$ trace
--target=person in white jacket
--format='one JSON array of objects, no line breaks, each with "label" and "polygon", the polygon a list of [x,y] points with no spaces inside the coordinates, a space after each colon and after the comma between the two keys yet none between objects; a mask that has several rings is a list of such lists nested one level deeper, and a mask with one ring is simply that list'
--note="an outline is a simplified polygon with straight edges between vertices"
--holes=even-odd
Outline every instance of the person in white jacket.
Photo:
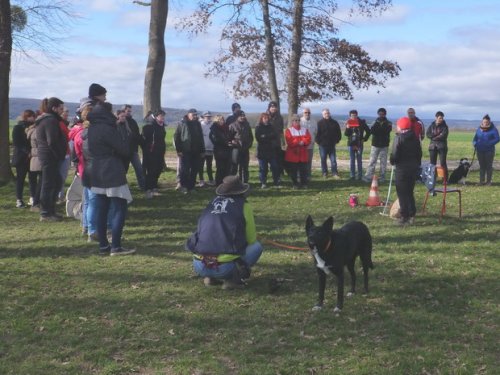
[{"label": "person in white jacket", "polygon": [[[213,163],[213,152],[214,148],[209,136],[211,127],[213,123],[212,119],[212,115],[210,111],[206,111],[203,115],[203,119],[201,120],[201,124],[205,146],[205,155],[201,160],[201,164],[199,170],[199,182],[198,186],[202,187],[207,184],[210,186],[214,186],[213,171],[212,167]],[[206,163],[206,170],[209,182],[205,183],[204,176],[204,167]]]},{"label": "person in white jacket", "polygon": [[[308,130],[313,140],[316,138],[317,130],[317,124],[311,120],[311,112],[310,108],[303,108],[303,115],[300,119],[301,128],[309,129]],[[315,142],[314,141],[309,144],[308,149],[308,158],[307,171],[308,179],[310,182],[312,170],[312,162],[314,154],[314,146]]]}]

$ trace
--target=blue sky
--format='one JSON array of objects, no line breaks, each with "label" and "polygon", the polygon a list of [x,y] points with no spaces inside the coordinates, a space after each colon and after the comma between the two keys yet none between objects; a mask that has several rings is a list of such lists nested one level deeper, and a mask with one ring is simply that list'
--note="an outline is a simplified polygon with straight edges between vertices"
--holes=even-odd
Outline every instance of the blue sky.
[{"label": "blue sky", "polygon": [[[337,99],[328,102],[306,103],[316,112],[327,106],[335,114],[347,113],[354,107],[363,115],[375,115],[377,108],[386,106],[390,117],[400,117],[410,105],[415,107],[418,115],[424,118],[431,118],[437,110],[442,110],[448,118],[476,120],[488,113],[494,118],[500,118],[500,0],[457,1],[393,0],[393,8],[376,18],[353,18],[341,27],[341,36],[364,47],[375,58],[397,60],[402,69],[399,77],[386,83],[386,88],[377,88],[355,92],[353,101]],[[40,64],[20,56],[14,56],[11,83],[11,97],[41,98],[45,96],[57,96],[65,101],[74,102],[87,95],[89,83],[98,82],[108,89],[108,100],[113,103],[127,103],[138,104],[142,102],[144,74],[148,54],[147,45],[149,18],[149,9],[132,4],[132,0],[74,0],[75,8],[84,17],[68,26],[68,38],[61,46],[64,54],[57,60],[46,60],[37,50],[30,53]],[[191,1],[171,0],[166,38],[167,62],[163,82],[162,101],[163,107],[208,109],[227,113],[234,99],[230,93],[231,83],[204,77],[205,63],[213,57],[219,45],[216,31],[191,41],[172,28],[175,20],[190,10]],[[267,105],[252,98],[238,100],[245,110],[253,112],[264,110]],[[341,8],[336,17],[347,20],[346,12]],[[339,4],[351,4],[346,0]]]}]

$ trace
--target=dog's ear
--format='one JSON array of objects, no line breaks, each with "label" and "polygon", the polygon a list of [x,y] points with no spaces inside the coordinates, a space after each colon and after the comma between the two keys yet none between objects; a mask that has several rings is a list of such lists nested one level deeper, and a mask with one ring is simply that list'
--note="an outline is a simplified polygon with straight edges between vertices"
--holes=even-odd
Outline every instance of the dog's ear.
[{"label": "dog's ear", "polygon": [[306,226],[305,224],[306,233],[310,231],[308,230],[314,225],[312,217],[309,214],[306,219]]},{"label": "dog's ear", "polygon": [[334,220],[332,216],[331,215],[323,224],[323,228],[328,231],[330,231],[334,228],[333,227]]}]

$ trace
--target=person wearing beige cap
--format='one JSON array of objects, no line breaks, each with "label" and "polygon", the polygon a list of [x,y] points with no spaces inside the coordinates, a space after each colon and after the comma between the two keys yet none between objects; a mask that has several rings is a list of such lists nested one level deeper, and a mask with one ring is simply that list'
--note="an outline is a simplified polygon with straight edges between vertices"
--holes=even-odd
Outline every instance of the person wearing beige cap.
[{"label": "person wearing beige cap", "polygon": [[250,268],[256,264],[263,251],[261,243],[257,240],[255,222],[252,208],[246,199],[249,189],[249,184],[243,183],[237,175],[229,175],[224,178],[222,183],[217,187],[215,192],[217,196],[209,203],[200,216],[196,231],[188,238],[185,248],[193,253],[193,267],[196,274],[204,278],[204,286],[222,285],[223,289],[239,288],[245,285],[244,280],[250,278]]},{"label": "person wearing beige cap", "polygon": [[407,117],[402,117],[397,122],[397,130],[390,158],[390,163],[396,167],[395,174],[395,182],[396,190],[400,205],[400,217],[397,223],[398,225],[413,224],[416,210],[414,191],[417,173],[421,163],[422,153],[421,145],[411,127],[411,120]]}]

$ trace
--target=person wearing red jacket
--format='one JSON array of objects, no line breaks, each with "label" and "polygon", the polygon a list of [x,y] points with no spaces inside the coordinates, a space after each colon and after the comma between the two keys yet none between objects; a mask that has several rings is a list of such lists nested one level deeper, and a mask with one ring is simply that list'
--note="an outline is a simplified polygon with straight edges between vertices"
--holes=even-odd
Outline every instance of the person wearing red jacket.
[{"label": "person wearing red jacket", "polygon": [[[308,147],[311,142],[311,136],[308,129],[301,127],[299,115],[292,115],[292,123],[290,127],[285,130],[285,138],[287,146],[285,154],[285,161],[290,165],[290,176],[293,184],[293,188],[296,189],[301,187],[306,188],[308,181],[307,165],[308,163]],[[300,186],[298,180],[298,174],[300,177]]]}]

